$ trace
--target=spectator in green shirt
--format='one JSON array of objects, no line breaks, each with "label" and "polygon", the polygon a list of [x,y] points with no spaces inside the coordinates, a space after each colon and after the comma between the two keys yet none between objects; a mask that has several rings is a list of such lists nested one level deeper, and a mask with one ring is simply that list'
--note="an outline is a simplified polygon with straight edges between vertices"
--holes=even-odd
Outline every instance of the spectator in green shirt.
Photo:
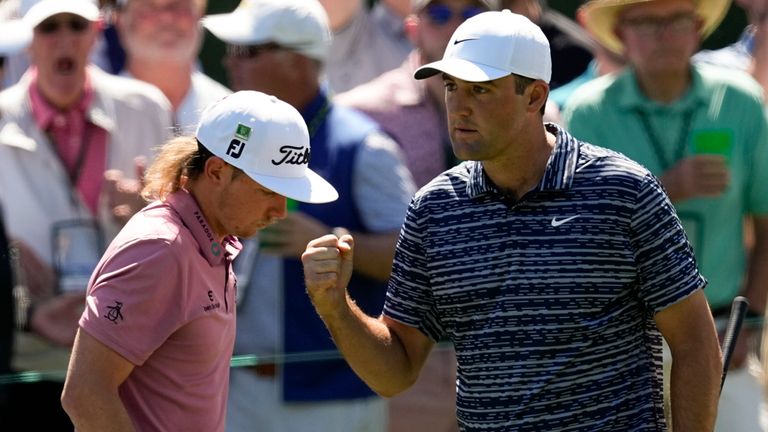
[{"label": "spectator in green shirt", "polygon": [[[716,28],[731,3],[726,0],[611,0],[593,0],[585,8],[587,27],[604,46],[625,56],[629,67],[622,73],[597,79],[578,89],[567,105],[563,118],[571,133],[586,141],[616,150],[645,165],[659,178],[673,201],[692,244],[702,272],[709,282],[705,292],[716,318],[727,316],[731,299],[737,295],[745,295],[750,301],[751,315],[761,316],[764,311],[768,286],[768,136],[761,87],[744,72],[693,65],[690,59],[704,38]],[[745,363],[749,333],[756,330],[747,328],[741,336],[720,401],[716,431],[760,430],[758,417],[761,394],[757,380],[748,373]],[[745,228],[754,223],[754,248],[745,248]]]}]

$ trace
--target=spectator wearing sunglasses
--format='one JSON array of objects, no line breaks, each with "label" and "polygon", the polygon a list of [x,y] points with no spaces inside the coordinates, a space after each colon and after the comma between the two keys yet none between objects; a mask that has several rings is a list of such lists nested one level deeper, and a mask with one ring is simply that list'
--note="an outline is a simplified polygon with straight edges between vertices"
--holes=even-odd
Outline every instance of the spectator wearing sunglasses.
[{"label": "spectator wearing sunglasses", "polygon": [[207,0],[119,0],[115,15],[115,24],[127,57],[126,67],[122,74],[150,83],[160,89],[172,105],[174,127],[177,134],[188,135],[192,132],[204,108],[231,93],[227,88],[212,79],[196,68],[197,57],[202,40],[202,28],[199,23],[206,9]]},{"label": "spectator wearing sunglasses", "polygon": [[340,93],[366,82],[385,72],[398,67],[408,54],[412,47],[404,31],[403,19],[410,11],[410,0],[379,0],[373,3],[372,9],[367,7],[370,2],[363,0],[319,0],[328,15],[333,37],[325,68],[327,84],[334,93]]},{"label": "spectator wearing sunglasses", "polygon": [[[80,258],[97,256],[123,223],[114,214],[117,208],[129,213],[143,202],[138,195],[135,158],[152,156],[152,148],[162,143],[171,129],[168,102],[156,88],[138,81],[112,76],[89,64],[89,54],[99,34],[99,8],[89,0],[44,0],[32,2],[21,21],[33,33],[28,49],[31,67],[18,83],[0,93],[0,194],[5,202],[16,204],[4,206],[8,234],[18,246],[24,291],[17,312],[25,320],[15,348],[14,362],[20,369],[59,372],[65,371],[77,324],[77,317],[83,311],[85,284],[96,262]],[[72,429],[60,406],[61,380],[53,378],[29,385],[30,402],[28,411],[14,412],[32,429],[49,429],[45,424],[63,419],[53,430]],[[111,189],[103,179],[107,169],[118,169],[126,173],[126,180]],[[43,422],[39,427],[29,424],[37,421]]]}]

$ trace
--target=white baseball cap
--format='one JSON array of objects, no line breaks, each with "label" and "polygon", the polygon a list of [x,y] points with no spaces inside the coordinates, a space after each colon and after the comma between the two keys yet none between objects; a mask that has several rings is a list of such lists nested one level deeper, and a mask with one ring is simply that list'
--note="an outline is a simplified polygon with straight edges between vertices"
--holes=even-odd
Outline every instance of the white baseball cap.
[{"label": "white baseball cap", "polygon": [[548,83],[551,77],[551,59],[549,43],[542,30],[525,16],[513,13],[509,10],[484,12],[468,19],[457,28],[449,41],[442,59],[425,65],[416,70],[414,75],[416,79],[424,79],[442,72],[468,82],[481,82],[494,80],[514,73],[529,78],[543,80]]},{"label": "white baseball cap", "polygon": [[6,56],[18,53],[26,47],[30,42],[32,38],[32,31],[21,19],[9,19],[11,20],[0,21],[0,56]]},{"label": "white baseball cap", "polygon": [[256,91],[239,91],[228,96],[207,107],[202,114],[196,133],[197,140],[214,155],[244,172],[259,184],[277,193],[297,201],[313,203],[324,203],[336,200],[339,195],[332,185],[308,168],[310,156],[310,146],[308,130],[305,121],[296,109],[275,97]]},{"label": "white baseball cap", "polygon": [[23,17],[23,21],[32,29],[48,18],[58,14],[67,13],[77,15],[89,21],[97,21],[100,15],[99,8],[94,0],[25,0],[21,2],[20,11]]},{"label": "white baseball cap", "polygon": [[232,13],[209,15],[203,18],[203,25],[220,39],[229,44],[238,45],[252,45],[273,42],[301,53],[316,60],[325,61],[330,47],[331,35],[327,14],[321,4],[316,0],[242,0],[238,7]]}]

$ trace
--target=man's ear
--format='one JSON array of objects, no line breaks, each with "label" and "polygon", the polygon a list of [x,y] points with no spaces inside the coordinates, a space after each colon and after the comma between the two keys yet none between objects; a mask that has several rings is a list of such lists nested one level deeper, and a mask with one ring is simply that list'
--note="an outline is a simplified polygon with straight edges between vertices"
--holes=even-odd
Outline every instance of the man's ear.
[{"label": "man's ear", "polygon": [[529,95],[529,106],[528,110],[532,112],[540,112],[545,105],[549,94],[549,87],[543,80],[536,80],[528,87],[527,91]]},{"label": "man's ear", "polygon": [[230,177],[227,173],[228,164],[223,160],[217,156],[213,156],[208,158],[205,164],[204,170],[204,174],[206,178],[207,178],[215,184],[218,184],[223,182]]}]

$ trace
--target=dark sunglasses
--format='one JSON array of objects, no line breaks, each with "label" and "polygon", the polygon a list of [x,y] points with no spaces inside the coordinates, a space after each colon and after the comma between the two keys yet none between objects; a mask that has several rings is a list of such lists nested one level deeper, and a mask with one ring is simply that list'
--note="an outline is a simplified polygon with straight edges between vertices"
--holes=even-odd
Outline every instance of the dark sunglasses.
[{"label": "dark sunglasses", "polygon": [[265,43],[267,44],[251,45],[226,45],[226,51],[227,55],[237,58],[246,59],[252,59],[261,55],[262,53],[280,50],[290,49],[290,48],[274,43]]},{"label": "dark sunglasses", "polygon": [[425,9],[426,15],[429,17],[430,21],[436,25],[444,25],[452,20],[454,16],[458,15],[462,21],[484,12],[485,10],[476,6],[470,6],[465,8],[460,11],[455,12],[449,7],[443,4],[435,3],[430,3]]},{"label": "dark sunglasses", "polygon": [[71,18],[69,19],[47,19],[40,23],[36,28],[37,31],[44,34],[52,34],[58,32],[61,27],[64,26],[68,27],[73,33],[83,33],[90,25],[90,21],[80,18]]}]

